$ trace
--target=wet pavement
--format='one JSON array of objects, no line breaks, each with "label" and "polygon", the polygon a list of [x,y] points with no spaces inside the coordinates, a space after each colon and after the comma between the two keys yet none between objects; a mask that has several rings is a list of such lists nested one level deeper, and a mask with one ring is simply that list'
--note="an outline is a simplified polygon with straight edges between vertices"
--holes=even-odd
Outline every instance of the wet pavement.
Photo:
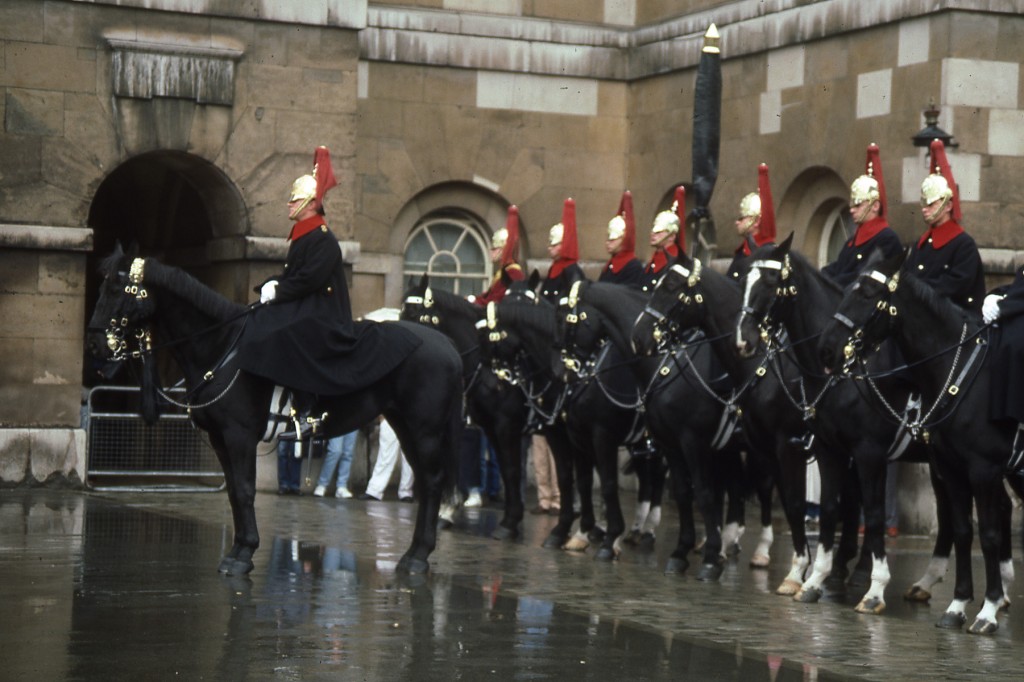
[{"label": "wet pavement", "polygon": [[[393,571],[411,536],[414,505],[258,494],[256,507],[263,542],[249,578],[223,578],[215,569],[231,538],[230,510],[223,493],[139,493],[0,490],[0,678],[15,680],[179,679],[256,680],[331,679],[358,680],[823,680],[1023,679],[1024,657],[1015,647],[1024,639],[1024,609],[1014,605],[993,637],[977,637],[933,627],[952,595],[951,576],[937,586],[931,606],[905,603],[899,594],[924,571],[931,549],[930,537],[901,537],[889,541],[892,574],[886,615],[874,617],[854,613],[855,598],[804,605],[771,593],[788,569],[791,547],[779,521],[770,570],[752,570],[745,564],[757,541],[752,528],[743,539],[741,559],[730,563],[718,584],[661,573],[676,529],[668,506],[654,552],[626,549],[617,563],[597,563],[591,557],[540,548],[555,518],[527,516],[523,540],[502,544],[487,537],[499,518],[497,509],[464,510],[453,530],[442,534],[429,577],[404,580]],[[1024,606],[1021,583],[1011,592],[1012,600]],[[975,557],[975,576],[981,576],[981,559]],[[981,605],[969,606],[970,619]]]}]

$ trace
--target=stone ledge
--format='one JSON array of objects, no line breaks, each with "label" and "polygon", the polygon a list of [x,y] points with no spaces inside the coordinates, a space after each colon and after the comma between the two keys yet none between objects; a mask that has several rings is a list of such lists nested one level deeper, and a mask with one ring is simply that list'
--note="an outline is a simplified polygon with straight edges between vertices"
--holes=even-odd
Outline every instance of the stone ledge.
[{"label": "stone ledge", "polygon": [[21,225],[0,223],[0,247],[28,249],[39,249],[53,251],[78,251],[91,252],[93,248],[93,230],[89,228],[64,227],[37,225]]},{"label": "stone ledge", "polygon": [[[287,255],[288,243],[286,239],[281,237],[269,237],[239,236],[212,240],[207,245],[207,257],[214,262],[219,262],[237,260],[253,260],[284,261]],[[340,240],[339,244],[345,263],[350,265],[359,261],[361,250],[360,242]]]},{"label": "stone ledge", "polygon": [[0,428],[0,486],[34,486],[44,484],[82,486],[86,467],[86,433],[84,429],[58,428]]},{"label": "stone ledge", "polygon": [[73,0],[98,5],[107,5],[140,9],[213,16],[223,16],[249,20],[283,22],[319,26],[360,29],[366,25],[367,0],[290,0],[286,2],[225,2],[218,0]]}]

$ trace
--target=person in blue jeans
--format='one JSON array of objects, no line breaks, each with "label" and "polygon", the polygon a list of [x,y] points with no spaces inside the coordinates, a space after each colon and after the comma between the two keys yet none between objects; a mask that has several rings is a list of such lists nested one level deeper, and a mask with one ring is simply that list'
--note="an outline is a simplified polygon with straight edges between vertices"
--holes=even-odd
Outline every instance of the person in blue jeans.
[{"label": "person in blue jeans", "polygon": [[481,493],[486,496],[488,501],[493,502],[500,501],[502,489],[501,474],[496,449],[484,433],[482,434],[481,471]]},{"label": "person in blue jeans", "polygon": [[353,496],[347,487],[358,430],[328,440],[325,456],[318,481],[313,494],[317,497],[324,497],[334,475],[337,470],[336,489],[335,497],[347,500]]},{"label": "person in blue jeans", "polygon": [[295,440],[279,440],[277,446],[279,495],[301,495],[301,459],[295,456]]}]

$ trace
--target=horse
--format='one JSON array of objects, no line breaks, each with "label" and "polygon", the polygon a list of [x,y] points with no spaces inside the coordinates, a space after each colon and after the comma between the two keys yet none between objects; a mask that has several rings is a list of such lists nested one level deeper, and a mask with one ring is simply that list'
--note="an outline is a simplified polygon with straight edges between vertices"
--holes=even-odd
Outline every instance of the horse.
[{"label": "horse", "polygon": [[[874,253],[842,299],[832,319],[825,327],[819,342],[819,356],[826,369],[850,373],[885,340],[892,337],[906,362],[914,384],[921,391],[922,415],[909,427],[930,445],[932,460],[949,498],[956,559],[956,579],[953,599],[936,626],[959,630],[966,622],[966,603],[974,598],[970,556],[973,534],[971,519],[972,498],[975,506],[985,569],[985,602],[967,632],[990,635],[998,630],[997,612],[1008,604],[1003,582],[1012,580],[1009,534],[1010,502],[1003,483],[1017,425],[988,419],[990,374],[1000,370],[987,363],[988,330],[975,316],[942,297],[909,272],[900,272],[907,254],[903,252],[885,260]],[[1022,493],[1018,476],[1008,476],[1018,495]]]},{"label": "horse", "polygon": [[[188,412],[194,424],[206,432],[223,470],[234,524],[233,545],[217,567],[220,573],[231,576],[248,574],[254,567],[252,557],[260,543],[254,509],[257,443],[266,430],[275,387],[270,381],[239,371],[236,347],[255,305],[245,306],[230,301],[181,270],[118,248],[101,263],[102,282],[98,301],[88,329],[88,346],[93,355],[122,360],[134,354],[149,364],[152,360],[151,338],[156,337],[172,354],[184,376]],[[326,412],[322,434],[328,438],[351,431],[383,413],[393,427],[415,474],[415,490],[419,505],[411,544],[396,566],[401,573],[422,574],[429,571],[428,557],[436,546],[437,518],[442,499],[453,491],[458,462],[458,434],[461,427],[462,363],[452,343],[441,333],[416,324],[396,321],[421,339],[420,345],[402,362],[377,382],[344,396],[321,397],[316,406],[317,413]],[[128,339],[139,338],[139,350],[131,353]]]},{"label": "horse", "polygon": [[[540,424],[540,431],[548,440],[555,461],[561,504],[558,520],[543,543],[546,548],[586,549],[591,539],[604,541],[594,559],[611,561],[617,554],[615,523],[610,517],[607,533],[597,527],[592,498],[594,459],[590,451],[577,446],[570,435],[567,419],[563,418],[568,392],[561,375],[561,364],[555,349],[555,309],[548,301],[537,298],[534,290],[538,277],[536,271],[528,281],[512,282],[502,302],[488,304],[486,323],[480,331],[484,356],[499,377],[520,390],[533,420]],[[574,484],[579,497],[580,507],[579,532],[572,534],[575,514],[570,500],[574,500]],[[619,508],[619,526],[624,526]],[[619,504],[616,497],[612,514]]]},{"label": "horse", "polygon": [[504,515],[491,535],[494,539],[503,540],[516,539],[519,535],[525,509],[521,489],[522,474],[522,440],[527,414],[525,403],[519,390],[498,379],[489,366],[483,362],[477,328],[484,315],[485,309],[447,291],[430,288],[428,276],[424,274],[420,281],[408,289],[403,298],[401,318],[434,327],[451,339],[463,360],[463,379],[467,414],[473,422],[480,426],[497,451],[504,489]]},{"label": "horse", "polygon": [[[834,565],[845,575],[845,564],[856,552],[855,535],[846,547],[840,546],[831,562],[835,525],[837,492],[850,499],[842,528],[857,525],[857,496],[863,506],[865,534],[861,567],[870,565],[871,585],[855,609],[860,613],[879,614],[885,610],[884,592],[890,577],[884,539],[884,494],[889,451],[897,436],[898,421],[879,414],[855,383],[820,371],[815,341],[842,297],[842,289],[791,248],[792,234],[778,246],[767,245],[755,250],[744,283],[743,307],[736,327],[738,352],[750,355],[762,343],[787,338],[777,355],[790,355],[801,371],[800,394],[786,393],[791,405],[806,414],[807,423],[820,442],[819,465],[823,468],[822,529],[815,573],[830,574]],[[902,406],[907,400],[907,390],[880,382],[888,401]],[[856,476],[845,476],[852,462]],[[814,576],[807,581],[813,586],[820,577]]]},{"label": "horse", "polygon": [[639,353],[651,353],[673,337],[699,329],[707,336],[704,343],[710,346],[732,380],[734,387],[731,394],[720,399],[727,405],[720,428],[727,428],[728,418],[737,419],[752,450],[771,458],[786,517],[791,530],[794,552],[790,570],[776,590],[778,594],[811,601],[817,598],[816,592],[801,593],[805,574],[810,563],[810,553],[805,524],[806,427],[801,412],[786,408],[782,384],[795,381],[793,368],[788,366],[769,372],[766,356],[740,357],[735,348],[735,323],[740,310],[741,292],[727,277],[703,265],[700,261],[683,256],[660,280],[634,327],[632,341]]},{"label": "horse", "polygon": [[[639,407],[660,452],[666,454],[672,474],[673,488],[680,514],[680,527],[677,547],[670,557],[666,573],[679,573],[687,569],[687,554],[694,548],[695,536],[693,510],[695,497],[704,520],[707,537],[701,550],[704,556],[696,578],[705,581],[718,579],[723,569],[722,555],[738,552],[738,541],[745,527],[742,481],[743,466],[739,444],[733,438],[716,453],[711,446],[723,404],[695,378],[710,375],[710,350],[699,345],[688,348],[680,344],[655,356],[637,355],[630,339],[635,322],[649,299],[645,293],[615,284],[582,282],[575,285],[558,317],[566,365],[604,393],[610,395],[609,376],[616,369],[628,368],[633,375],[638,398],[632,408]],[[754,566],[767,566],[771,538],[771,480],[760,477],[768,486],[759,486],[763,525],[761,546],[755,554]],[[722,528],[724,488],[729,487],[728,523]]]}]

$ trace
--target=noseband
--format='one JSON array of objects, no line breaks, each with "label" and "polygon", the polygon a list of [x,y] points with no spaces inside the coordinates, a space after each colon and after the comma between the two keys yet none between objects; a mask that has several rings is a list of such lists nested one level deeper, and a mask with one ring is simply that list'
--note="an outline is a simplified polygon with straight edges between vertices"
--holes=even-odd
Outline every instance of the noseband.
[{"label": "noseband", "polygon": [[[694,259],[693,271],[680,264],[674,264],[668,270],[682,277],[686,283],[686,287],[678,294],[670,307],[663,313],[651,306],[650,302],[646,303],[641,313],[640,318],[646,315],[654,318],[652,333],[652,337],[660,349],[671,341],[674,335],[671,325],[676,311],[680,306],[687,307],[695,303],[700,306],[704,304],[704,296],[699,292],[690,293],[701,281],[702,265],[699,259]],[[663,276],[654,290],[662,286],[665,276]]]},{"label": "noseband", "polygon": [[860,358],[864,348],[864,330],[887,313],[892,320],[899,316],[896,306],[891,304],[891,298],[898,288],[899,284],[899,272],[895,273],[890,277],[876,270],[859,274],[859,279],[871,279],[883,285],[888,292],[888,296],[879,299],[872,313],[864,323],[858,326],[854,321],[837,311],[833,316],[836,321],[851,332],[843,349],[844,362],[843,371],[848,373],[853,364]]},{"label": "noseband", "polygon": [[[798,293],[795,284],[786,284],[792,272],[789,254],[787,253],[782,260],[765,259],[754,261],[751,265],[746,280],[746,285],[740,313],[740,317],[737,323],[737,331],[745,316],[756,317],[758,312],[750,304],[750,298],[753,285],[761,276],[761,270],[770,270],[779,271],[781,284],[776,287],[771,303],[757,324],[760,339],[765,345],[769,344],[774,334],[774,313],[782,300],[794,298]],[[750,279],[750,273],[756,273],[756,279]]]}]

